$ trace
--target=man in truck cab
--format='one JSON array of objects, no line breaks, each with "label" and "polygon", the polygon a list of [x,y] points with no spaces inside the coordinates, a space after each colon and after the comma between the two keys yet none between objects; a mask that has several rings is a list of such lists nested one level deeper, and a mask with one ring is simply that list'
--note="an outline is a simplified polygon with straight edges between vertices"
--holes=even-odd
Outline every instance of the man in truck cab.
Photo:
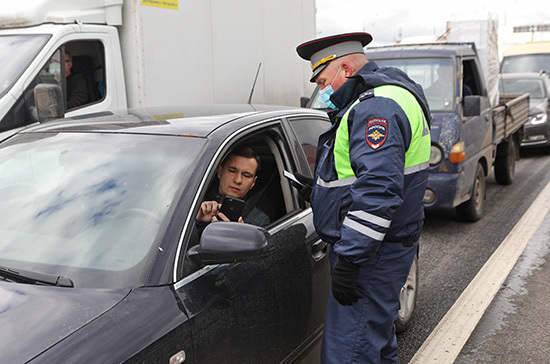
[{"label": "man in truck cab", "polygon": [[319,139],[314,180],[310,197],[312,205],[315,228],[321,238],[331,244],[332,290],[327,306],[322,351],[322,363],[398,363],[398,351],[394,323],[398,313],[400,291],[405,282],[418,249],[418,242],[424,218],[423,199],[427,179],[430,153],[429,109],[422,88],[401,71],[394,68],[380,68],[373,62],[368,61],[363,49],[373,38],[367,33],[349,33],[307,41],[296,48],[300,57],[311,62],[312,70],[311,82],[317,82],[327,106],[335,110],[329,114],[333,125]]},{"label": "man in truck cab", "polygon": [[[69,52],[65,52],[65,63],[64,74],[66,78],[66,97],[65,110],[69,110],[85,104],[89,102],[91,98],[87,81],[81,74],[72,74],[73,60],[72,56]],[[54,53],[50,62],[50,72],[54,74],[56,81],[60,82],[62,73],[59,59],[60,51]]]}]

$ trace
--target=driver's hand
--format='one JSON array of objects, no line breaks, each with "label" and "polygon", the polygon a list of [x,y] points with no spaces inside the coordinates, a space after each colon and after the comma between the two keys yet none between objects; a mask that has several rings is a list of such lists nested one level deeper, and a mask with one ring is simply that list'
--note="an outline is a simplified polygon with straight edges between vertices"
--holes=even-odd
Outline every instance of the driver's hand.
[{"label": "driver's hand", "polygon": [[[216,216],[213,216],[212,221],[223,221],[230,222],[230,221],[223,213],[219,212]],[[239,223],[245,223],[241,215],[238,220]]]},{"label": "driver's hand", "polygon": [[214,220],[222,204],[215,201],[203,201],[201,205],[196,217],[196,221],[206,222],[217,221],[219,220]]}]

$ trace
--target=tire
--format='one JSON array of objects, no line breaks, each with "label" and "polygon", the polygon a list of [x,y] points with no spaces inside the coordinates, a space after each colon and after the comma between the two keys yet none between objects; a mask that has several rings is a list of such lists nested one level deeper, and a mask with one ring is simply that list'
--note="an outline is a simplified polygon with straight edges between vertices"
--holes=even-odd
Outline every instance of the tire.
[{"label": "tire", "polygon": [[482,218],[483,212],[483,208],[485,196],[485,174],[482,165],[478,163],[472,189],[472,194],[470,200],[463,203],[456,207],[456,211],[458,216],[460,220],[471,222],[475,222]]},{"label": "tire", "polygon": [[409,329],[415,310],[418,291],[419,278],[418,277],[418,253],[413,262],[405,285],[402,287],[400,295],[400,307],[398,313],[398,317],[395,323],[396,333],[401,333]]},{"label": "tire", "polygon": [[503,185],[508,185],[512,184],[515,172],[516,150],[516,146],[513,136],[508,141],[503,143],[498,147],[497,152],[497,157],[495,161],[494,170],[495,174],[495,178],[498,184]]}]

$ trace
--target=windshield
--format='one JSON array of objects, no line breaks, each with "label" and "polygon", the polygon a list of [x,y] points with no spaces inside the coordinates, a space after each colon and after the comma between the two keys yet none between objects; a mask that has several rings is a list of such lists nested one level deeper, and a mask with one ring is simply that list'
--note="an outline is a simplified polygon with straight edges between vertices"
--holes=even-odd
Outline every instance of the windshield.
[{"label": "windshield", "polygon": [[39,52],[50,37],[50,35],[5,35],[0,37],[0,63],[3,67],[0,67],[0,97],[3,97],[11,88]]},{"label": "windshield", "polygon": [[158,252],[157,241],[162,221],[166,218],[177,192],[193,170],[192,165],[200,154],[204,140],[199,138],[114,134],[23,134],[0,145],[0,265],[8,267],[64,276],[72,280],[77,287],[120,288],[137,286],[149,257]]},{"label": "windshield", "polygon": [[542,79],[516,79],[502,78],[500,81],[500,92],[504,94],[518,94],[529,93],[531,98],[538,99],[543,99],[547,97],[544,85]]},{"label": "windshield", "polygon": [[449,58],[433,58],[427,59],[419,58],[417,59],[375,59],[374,61],[380,66],[393,67],[398,68],[405,72],[409,77],[422,86],[431,111],[452,111],[454,107],[452,100],[454,95],[454,82],[453,61]]},{"label": "windshield", "polygon": [[543,70],[548,73],[550,73],[550,52],[545,54],[529,54],[513,56],[507,56],[503,58],[501,70],[502,73],[514,73],[535,72],[539,72]]}]

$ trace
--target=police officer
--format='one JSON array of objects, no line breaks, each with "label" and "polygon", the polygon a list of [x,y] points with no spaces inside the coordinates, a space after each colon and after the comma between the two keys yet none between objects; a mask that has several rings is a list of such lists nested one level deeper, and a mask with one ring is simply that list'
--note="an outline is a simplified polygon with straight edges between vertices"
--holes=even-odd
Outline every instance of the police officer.
[{"label": "police officer", "polygon": [[380,68],[366,58],[363,48],[373,39],[368,33],[348,33],[307,41],[296,48],[300,57],[311,62],[312,70],[311,82],[318,83],[323,101],[335,111],[329,113],[333,126],[319,137],[315,174],[310,198],[312,204],[315,227],[320,237],[331,244],[332,291],[328,301],[322,350],[322,363],[399,363],[394,325],[399,307],[400,291],[405,282],[418,248],[418,242],[424,218],[423,201],[430,152],[429,109],[422,88],[401,71],[394,68]]}]

